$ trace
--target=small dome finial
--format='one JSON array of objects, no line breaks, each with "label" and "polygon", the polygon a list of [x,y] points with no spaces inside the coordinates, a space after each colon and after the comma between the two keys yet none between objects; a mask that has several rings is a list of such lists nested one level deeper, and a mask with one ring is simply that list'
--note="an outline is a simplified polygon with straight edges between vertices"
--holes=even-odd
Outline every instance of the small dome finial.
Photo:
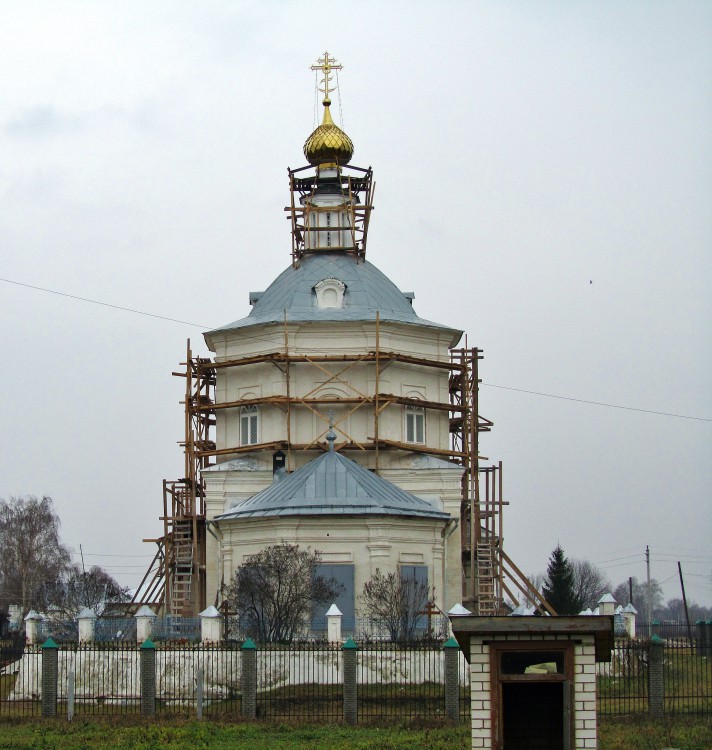
[{"label": "small dome finial", "polygon": [[324,95],[323,103],[324,107],[324,113],[321,125],[316,128],[304,144],[304,153],[309,163],[314,166],[327,165],[347,165],[353,154],[354,148],[351,139],[334,123],[330,113],[331,100],[329,94],[336,89],[336,85],[332,85],[332,71],[342,70],[342,66],[326,51],[310,69],[316,71],[321,70],[324,75],[318,88]]},{"label": "small dome finial", "polygon": [[329,420],[329,430],[326,435],[326,439],[329,443],[329,452],[333,453],[335,450],[334,444],[337,436],[333,429],[334,425],[334,414],[333,410],[328,410]]}]

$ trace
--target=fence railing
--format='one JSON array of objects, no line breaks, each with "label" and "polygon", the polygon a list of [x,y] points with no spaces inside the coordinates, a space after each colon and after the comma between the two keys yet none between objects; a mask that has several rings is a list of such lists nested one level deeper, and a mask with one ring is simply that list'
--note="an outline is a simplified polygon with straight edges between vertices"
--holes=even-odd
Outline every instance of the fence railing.
[{"label": "fence railing", "polygon": [[[236,718],[244,715],[245,677],[244,644],[204,644],[161,642],[149,645],[153,666],[147,667],[145,649],[132,642],[115,641],[102,644],[57,644],[48,650],[56,657],[54,712],[60,715],[72,713],[100,715],[145,713],[146,674],[153,674],[153,712],[157,715],[200,715],[208,717]],[[712,645],[694,640],[617,640],[610,663],[598,664],[597,687],[597,709],[600,716],[691,713],[712,716]],[[447,652],[442,643],[397,645],[385,642],[359,643],[354,656],[355,721],[443,720],[448,714]],[[254,676],[254,715],[261,718],[319,721],[343,720],[347,685],[344,647],[322,641],[285,645],[267,644],[251,651]],[[46,673],[48,648],[32,644],[20,650],[18,643],[1,641],[0,646],[0,716],[41,716],[47,693]],[[460,720],[469,717],[469,670],[461,653],[456,648],[456,677],[450,676],[450,706],[454,695]]]},{"label": "fence railing", "polygon": [[679,638],[665,640],[655,637],[649,640],[617,640],[613,649],[611,662],[598,664],[597,689],[597,708],[599,715],[606,716],[645,714],[659,715],[692,713],[712,716],[712,646],[695,639]]},{"label": "fence railing", "polygon": [[[18,716],[145,713],[147,689],[152,699],[151,715],[197,715],[209,717],[238,718],[246,715],[243,704],[246,688],[245,645],[209,644],[144,643],[142,647],[120,641],[109,644],[55,644],[50,641],[41,646],[28,646],[21,658],[6,665],[0,676],[0,715]],[[365,722],[384,720],[440,720],[457,715],[465,719],[469,714],[468,671],[464,660],[453,640],[447,655],[442,643],[403,645],[372,643],[350,651],[338,644],[312,642],[287,645],[269,644],[249,652],[254,668],[255,716],[262,718],[319,721],[341,721],[345,716],[347,679],[346,656],[354,659],[353,677],[355,720]],[[448,710],[446,695],[448,679],[455,699]],[[46,707],[48,683],[55,686],[50,708]]]}]

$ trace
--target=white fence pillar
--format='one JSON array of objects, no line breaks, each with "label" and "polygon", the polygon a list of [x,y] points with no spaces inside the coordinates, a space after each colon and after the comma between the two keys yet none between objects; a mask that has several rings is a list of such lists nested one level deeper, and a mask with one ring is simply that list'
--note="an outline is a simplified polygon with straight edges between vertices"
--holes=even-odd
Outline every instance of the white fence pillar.
[{"label": "white fence pillar", "polygon": [[42,618],[36,611],[32,610],[24,617],[26,641],[29,644],[35,644],[39,642],[39,624]]},{"label": "white fence pillar", "polygon": [[78,614],[78,637],[79,643],[93,643],[95,639],[95,626],[97,617],[95,612],[89,608],[85,608]]},{"label": "white fence pillar", "polygon": [[140,644],[151,638],[153,627],[153,623],[156,618],[156,614],[146,605],[143,605],[134,616],[136,620],[137,628],[137,642]]},{"label": "white fence pillar", "polygon": [[201,626],[201,643],[217,643],[221,641],[221,617],[220,612],[212,605],[199,614]]},{"label": "white fence pillar", "polygon": [[326,612],[327,628],[327,640],[330,642],[341,642],[342,640],[341,632],[342,620],[342,613],[335,604],[332,604],[328,611]]}]

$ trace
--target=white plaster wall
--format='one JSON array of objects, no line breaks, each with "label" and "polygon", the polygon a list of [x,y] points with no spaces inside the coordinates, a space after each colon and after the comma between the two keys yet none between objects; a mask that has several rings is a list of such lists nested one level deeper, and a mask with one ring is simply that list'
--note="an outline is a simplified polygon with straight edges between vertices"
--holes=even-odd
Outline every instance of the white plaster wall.
[{"label": "white plaster wall", "polygon": [[[320,550],[326,562],[352,562],[356,567],[355,589],[358,593],[377,567],[386,572],[396,571],[399,564],[427,564],[438,604],[445,611],[461,600],[462,573],[459,529],[461,467],[441,461],[435,467],[415,469],[409,462],[410,453],[395,449],[379,450],[379,473],[386,479],[450,514],[454,521],[445,531],[444,524],[409,520],[309,519],[222,522],[207,535],[206,565],[207,603],[216,603],[216,593],[246,557],[267,546],[285,541]],[[216,363],[285,350],[285,331],[290,355],[349,355],[375,351],[377,342],[375,322],[269,324],[211,335]],[[272,483],[272,451],[220,456],[220,470],[206,471],[206,516],[209,521]],[[291,396],[363,397],[376,394],[375,363],[316,366],[307,363],[289,366],[289,392]],[[322,419],[307,407],[293,405],[291,412],[291,442],[305,445],[316,439],[324,446],[329,407],[334,410],[338,443],[351,439],[368,443],[374,436],[374,408],[369,403],[354,410],[354,404],[319,407]],[[218,370],[216,397],[218,403],[288,394],[286,372],[270,362]],[[427,326],[383,322],[379,331],[379,350],[448,362],[453,332]],[[393,362],[383,369],[378,382],[378,392],[448,403],[448,371]],[[287,437],[287,415],[284,409],[263,403],[260,409],[259,442],[285,441]],[[217,410],[216,442],[219,450],[239,445],[240,408]],[[450,440],[447,411],[426,410],[426,446],[438,449],[448,449]],[[404,406],[393,404],[379,415],[379,437],[399,442],[405,442]],[[320,448],[307,451],[288,451],[288,469],[294,471],[322,453]],[[370,469],[375,468],[375,451],[350,451],[344,454]],[[240,464],[231,469],[231,458]]]},{"label": "white plaster wall", "polygon": [[223,556],[223,569],[218,573],[228,582],[236,569],[252,555],[272,544],[284,542],[319,551],[323,562],[331,564],[353,564],[355,568],[355,591],[358,596],[366,581],[379,569],[382,573],[396,572],[401,564],[427,565],[430,572],[430,583],[435,589],[436,603],[446,612],[448,603],[443,594],[445,587],[443,575],[444,544],[443,533],[445,525],[442,521],[371,516],[362,518],[336,519],[331,517],[279,518],[244,519],[218,522],[223,539],[223,548],[232,550],[231,554]]},{"label": "white plaster wall", "polygon": [[[140,653],[138,649],[116,651],[108,648],[100,650],[59,650],[58,655],[58,699],[66,701],[69,672],[75,672],[75,701],[86,703],[123,703],[140,700]],[[241,651],[237,649],[206,649],[191,647],[186,649],[159,650],[156,655],[157,698],[167,701],[195,701],[198,669],[204,670],[204,697],[205,701],[222,700],[241,691]],[[343,659],[341,650],[307,651],[291,650],[269,651],[257,650],[258,690],[305,683],[338,684],[343,683]],[[371,652],[359,649],[357,679],[359,684],[444,682],[444,655],[442,651],[406,651],[395,649],[387,652]],[[12,666],[19,670],[14,690],[6,698],[10,701],[41,699],[41,657],[40,648],[27,650],[18,664]],[[461,653],[460,680],[464,686],[469,676]]]}]

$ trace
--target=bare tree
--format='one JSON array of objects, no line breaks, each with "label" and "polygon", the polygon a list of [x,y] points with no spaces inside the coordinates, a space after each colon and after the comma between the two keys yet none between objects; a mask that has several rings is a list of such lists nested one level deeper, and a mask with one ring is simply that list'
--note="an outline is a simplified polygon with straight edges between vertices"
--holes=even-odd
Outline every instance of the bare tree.
[{"label": "bare tree", "polygon": [[59,531],[60,522],[50,497],[20,496],[0,500],[0,595],[5,606],[14,603],[20,604],[25,615],[31,608],[41,606],[43,586],[56,583],[66,571],[71,561],[71,552],[60,542]]},{"label": "bare tree", "polygon": [[414,639],[422,613],[432,597],[426,582],[417,580],[412,577],[402,577],[394,573],[383,574],[377,568],[374,574],[365,584],[363,591],[359,598],[369,617],[382,623],[388,631],[390,640],[395,642]]},{"label": "bare tree", "polygon": [[571,564],[574,576],[574,592],[583,609],[589,608],[593,609],[604,594],[611,592],[612,587],[610,581],[600,569],[587,560],[572,559]]},{"label": "bare tree", "polygon": [[301,549],[298,545],[281,544],[268,547],[252,557],[235,571],[234,577],[225,592],[227,601],[237,612],[243,628],[250,637],[262,642],[289,642],[298,637],[315,608],[326,604],[335,598],[341,587],[335,580],[316,574],[320,558],[319,553]]},{"label": "bare tree", "polygon": [[62,578],[53,584],[44,586],[42,594],[42,606],[46,610],[53,606],[68,618],[74,618],[84,608],[92,609],[98,614],[108,615],[121,604],[130,601],[129,589],[120,585],[109,573],[99,566],[93,566],[87,573],[77,564],[70,566]]},{"label": "bare tree", "polygon": [[[646,581],[639,581],[635,576],[628,580],[617,585],[612,595],[619,604],[624,605],[630,602],[634,605],[639,612],[642,613],[647,611],[648,597],[650,595],[650,609],[653,616],[663,606],[663,594],[662,587],[656,579],[651,578],[649,590]],[[630,600],[630,590],[632,587],[632,602]]]}]

